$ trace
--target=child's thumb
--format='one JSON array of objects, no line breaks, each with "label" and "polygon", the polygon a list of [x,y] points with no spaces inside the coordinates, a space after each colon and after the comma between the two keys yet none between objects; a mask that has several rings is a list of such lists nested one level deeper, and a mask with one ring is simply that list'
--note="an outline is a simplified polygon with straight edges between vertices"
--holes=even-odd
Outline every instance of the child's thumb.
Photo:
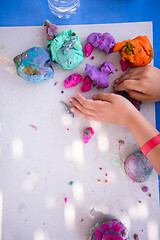
[{"label": "child's thumb", "polygon": [[97,94],[92,96],[92,99],[95,100],[109,101],[112,101],[113,97],[113,95],[114,95],[116,94],[108,93],[100,93],[102,94]]}]

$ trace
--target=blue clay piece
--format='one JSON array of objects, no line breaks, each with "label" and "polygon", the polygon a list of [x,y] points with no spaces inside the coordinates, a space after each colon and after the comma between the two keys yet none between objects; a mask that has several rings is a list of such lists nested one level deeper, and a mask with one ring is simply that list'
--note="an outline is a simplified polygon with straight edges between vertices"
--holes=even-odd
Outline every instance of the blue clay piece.
[{"label": "blue clay piece", "polygon": [[57,31],[55,34],[55,38],[52,40],[47,42],[47,46],[51,54],[52,60],[65,69],[72,69],[79,65],[83,60],[83,54],[81,42],[79,37],[75,31],[73,30],[66,30],[66,29],[61,32],[62,33],[57,34]]},{"label": "blue clay piece", "polygon": [[51,65],[51,59],[48,50],[42,47],[34,47],[27,50],[21,54],[15,57],[13,60],[16,66],[18,75],[24,79],[28,81],[33,83],[37,83],[43,81],[53,78],[54,74],[54,71]]},{"label": "blue clay piece", "polygon": [[133,181],[134,182],[145,182],[150,176],[152,172],[153,168],[146,156],[141,152],[137,152],[132,155],[126,160],[124,164],[124,168],[126,173]]}]

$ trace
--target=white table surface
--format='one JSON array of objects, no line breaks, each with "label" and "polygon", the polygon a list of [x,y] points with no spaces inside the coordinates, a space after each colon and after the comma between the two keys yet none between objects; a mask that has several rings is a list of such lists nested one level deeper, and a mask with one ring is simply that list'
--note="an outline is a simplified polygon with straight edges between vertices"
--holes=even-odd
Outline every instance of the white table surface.
[{"label": "white table surface", "polygon": [[[159,233],[160,218],[158,202],[158,177],[155,171],[145,184],[133,183],[125,174],[123,168],[123,161],[135,151],[140,150],[134,139],[126,128],[110,124],[92,122],[76,116],[72,118],[66,114],[64,106],[59,101],[64,101],[70,106],[69,98],[75,95],[76,90],[80,89],[81,83],[72,89],[64,89],[63,80],[71,74],[76,72],[85,76],[85,63],[98,66],[106,60],[112,63],[119,70],[109,77],[111,83],[110,87],[101,92],[112,92],[113,80],[122,74],[119,63],[120,57],[118,53],[108,55],[94,48],[92,55],[96,58],[92,60],[85,57],[83,62],[75,69],[68,71],[54,65],[55,78],[41,83],[35,84],[25,81],[17,75],[12,61],[13,57],[34,46],[46,46],[46,40],[45,27],[15,27],[13,28],[0,28],[0,57],[6,59],[6,63],[0,61],[0,122],[1,126],[0,135],[0,239],[7,240],[26,240],[30,239],[37,240],[80,240],[87,239],[91,226],[99,219],[108,214],[115,215],[128,227],[130,240],[135,232],[140,235],[140,239],[158,239]],[[77,31],[84,47],[87,37],[91,32],[110,32],[115,38],[117,42],[140,35],[147,35],[152,43],[152,22],[145,23],[112,24],[75,26],[59,26],[59,30],[72,28]],[[141,113],[153,124],[155,124],[155,112],[153,103],[142,103]],[[84,145],[82,136],[83,129],[90,126],[94,128],[95,134],[88,144]],[[83,94],[89,98],[94,94],[99,92],[95,87],[89,92]],[[151,197],[147,193],[143,193],[141,189],[144,185],[148,186]],[[119,140],[124,140],[125,144],[119,149]],[[37,126],[37,130],[29,126],[31,125]],[[73,186],[69,185],[69,181],[73,181]],[[67,204],[63,199],[67,197]],[[55,81],[59,83],[54,86]],[[104,183],[106,178],[108,182]]]}]

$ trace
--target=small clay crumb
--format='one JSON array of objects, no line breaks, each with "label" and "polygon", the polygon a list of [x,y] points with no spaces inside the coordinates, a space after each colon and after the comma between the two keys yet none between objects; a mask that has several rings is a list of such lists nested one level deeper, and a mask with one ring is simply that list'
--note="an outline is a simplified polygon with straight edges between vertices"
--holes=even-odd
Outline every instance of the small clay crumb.
[{"label": "small clay crumb", "polygon": [[138,202],[141,203],[143,202],[139,200]]},{"label": "small clay crumb", "polygon": [[72,186],[74,182],[72,181],[70,181],[69,184],[70,185]]},{"label": "small clay crumb", "polygon": [[135,235],[133,236],[135,240],[139,240],[139,236],[137,234],[133,234]]},{"label": "small clay crumb", "polygon": [[83,220],[85,219],[81,219],[81,222],[85,221]]},{"label": "small clay crumb", "polygon": [[118,71],[118,69],[115,69],[115,71]]},{"label": "small clay crumb", "polygon": [[148,196],[151,197],[151,193],[149,193]]},{"label": "small clay crumb", "polygon": [[96,57],[93,56],[91,56],[91,60],[92,60]]},{"label": "small clay crumb", "polygon": [[143,193],[144,192],[148,192],[149,190],[149,188],[145,186],[143,187],[142,188]]},{"label": "small clay crumb", "polygon": [[74,32],[72,32],[72,36],[75,36],[77,34]]},{"label": "small clay crumb", "polygon": [[119,143],[121,146],[124,145],[124,141],[123,140],[119,140]]}]

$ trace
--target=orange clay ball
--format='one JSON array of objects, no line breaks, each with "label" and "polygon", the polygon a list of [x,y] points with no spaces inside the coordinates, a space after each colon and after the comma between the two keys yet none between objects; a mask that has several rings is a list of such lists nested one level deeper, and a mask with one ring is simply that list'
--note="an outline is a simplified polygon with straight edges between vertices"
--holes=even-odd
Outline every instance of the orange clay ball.
[{"label": "orange clay ball", "polygon": [[120,51],[120,55],[123,61],[128,61],[132,63],[132,67],[144,66],[150,63],[153,58],[154,54],[154,52],[151,44],[147,36],[139,36],[131,40],[132,39],[124,40],[126,41],[116,43],[113,49],[113,53],[114,52]]}]

